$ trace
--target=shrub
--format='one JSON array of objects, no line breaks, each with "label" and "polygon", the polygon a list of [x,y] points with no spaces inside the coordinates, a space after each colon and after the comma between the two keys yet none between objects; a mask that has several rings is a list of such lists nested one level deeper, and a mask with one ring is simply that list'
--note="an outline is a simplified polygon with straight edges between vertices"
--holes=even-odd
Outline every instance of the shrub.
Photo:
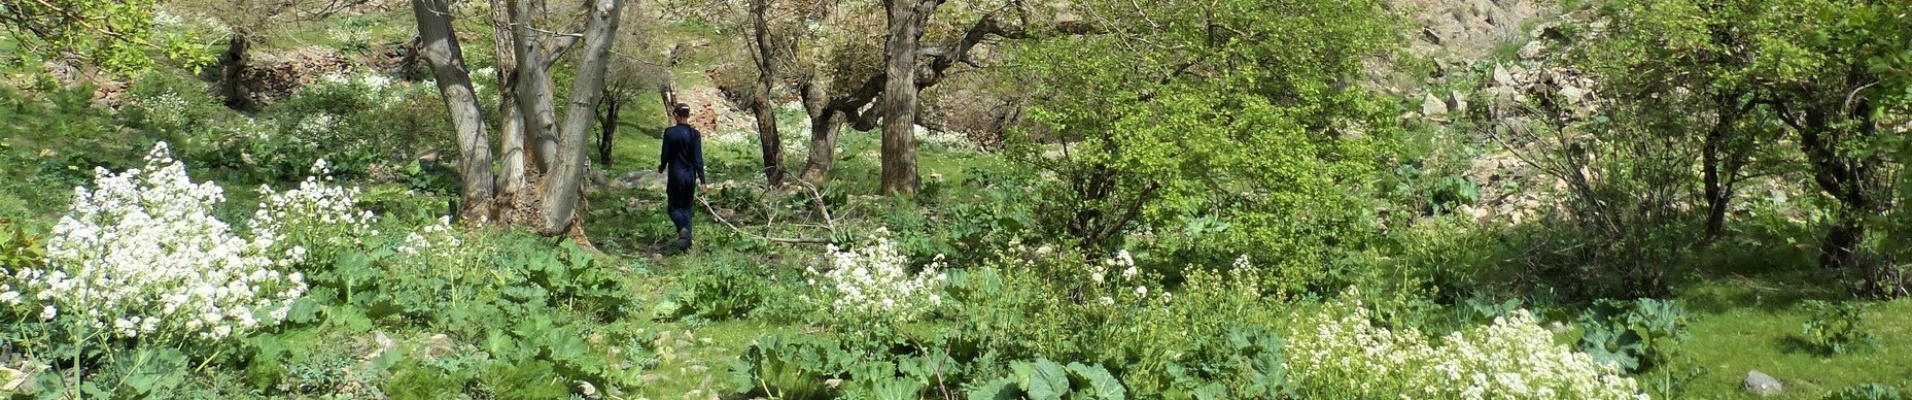
[{"label": "shrub", "polygon": [[1641,299],[1633,301],[1621,301],[1602,299],[1579,318],[1585,332],[1580,342],[1580,350],[1589,354],[1599,361],[1616,365],[1628,372],[1644,372],[1675,360],[1678,347],[1688,337],[1686,312],[1673,302],[1653,299]]},{"label": "shrub", "polygon": [[172,159],[164,142],[147,154],[145,167],[116,174],[98,168],[93,189],[76,188],[71,212],[56,225],[47,244],[46,268],[24,268],[13,273],[19,287],[5,288],[13,306],[39,307],[41,319],[52,320],[61,316],[85,329],[110,330],[110,336],[173,339],[188,335],[203,339],[223,339],[283,321],[291,302],[306,291],[301,273],[282,273],[282,269],[300,260],[303,252],[298,246],[283,254],[272,253],[274,232],[255,230],[253,240],[237,236],[226,223],[211,217],[214,207],[224,200],[221,188],[213,183],[191,183],[183,165]]},{"label": "shrub", "polygon": [[[1553,343],[1552,334],[1538,325],[1531,314],[1522,309],[1489,325],[1450,334],[1438,342],[1430,341],[1415,329],[1393,330],[1372,325],[1367,308],[1358,300],[1330,302],[1323,312],[1302,317],[1291,330],[1287,348],[1291,381],[1313,397],[1344,398],[1412,397],[1423,398],[1494,398],[1623,399],[1644,398],[1635,381],[1614,365],[1597,362],[1593,357]],[[1343,298],[1359,299],[1353,290]]]},{"label": "shrub", "polygon": [[1874,345],[1874,336],[1866,331],[1863,323],[1864,303],[1850,301],[1833,303],[1817,300],[1807,300],[1803,306],[1812,314],[1809,320],[1802,325],[1802,331],[1807,343],[1816,351],[1826,354],[1844,354]]},{"label": "shrub", "polygon": [[1846,388],[1829,394],[1823,399],[1828,400],[1899,400],[1903,398],[1895,387],[1871,383]]}]

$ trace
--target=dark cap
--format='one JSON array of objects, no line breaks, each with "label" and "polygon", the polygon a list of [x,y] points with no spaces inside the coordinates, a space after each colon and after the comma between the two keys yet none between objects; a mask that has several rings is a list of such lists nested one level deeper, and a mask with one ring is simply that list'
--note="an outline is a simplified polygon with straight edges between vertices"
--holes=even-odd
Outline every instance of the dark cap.
[{"label": "dark cap", "polygon": [[691,112],[690,106],[684,103],[679,103],[674,106],[674,112],[678,114],[687,114]]}]

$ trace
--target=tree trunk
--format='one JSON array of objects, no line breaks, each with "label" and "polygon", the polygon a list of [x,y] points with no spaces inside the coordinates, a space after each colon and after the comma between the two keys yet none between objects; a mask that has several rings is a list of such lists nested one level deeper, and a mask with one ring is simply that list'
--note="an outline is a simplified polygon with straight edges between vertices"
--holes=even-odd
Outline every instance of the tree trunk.
[{"label": "tree trunk", "polygon": [[914,129],[915,113],[917,105],[916,60],[924,25],[941,0],[886,0],[889,15],[888,36],[885,43],[886,59],[885,72],[887,76],[883,98],[882,183],[879,192],[885,195],[912,195],[916,193],[920,180],[916,166]]},{"label": "tree trunk", "polygon": [[248,34],[235,30],[229,42],[229,47],[221,58],[220,94],[224,99],[225,105],[230,109],[242,111],[249,111],[256,107],[245,84],[243,73],[249,68],[249,55],[250,39]]},{"label": "tree trunk", "polygon": [[456,131],[459,148],[459,172],[462,186],[460,215],[462,220],[482,224],[489,221],[494,185],[489,141],[459,45],[452,31],[449,10],[444,0],[413,0],[414,12],[423,44],[422,51],[432,70]]},{"label": "tree trunk", "polygon": [[527,145],[533,150],[528,154],[534,172],[538,174],[548,174],[554,161],[559,157],[556,133],[556,122],[552,79],[547,68],[543,67],[547,62],[540,45],[539,32],[532,30],[530,20],[538,1],[530,0],[519,0],[512,19],[516,25],[517,42],[515,52],[520,64],[525,67],[520,69],[518,78],[517,103],[523,119]]},{"label": "tree trunk", "polygon": [[599,161],[602,167],[608,169],[613,165],[612,154],[614,147],[614,139],[621,107],[624,101],[622,95],[616,96],[606,96],[602,101],[604,114],[600,117],[601,133],[598,143]]},{"label": "tree trunk", "polygon": [[811,124],[810,140],[808,160],[798,179],[813,184],[820,184],[826,179],[834,161],[837,136],[845,119],[842,113],[827,106],[827,89],[813,77],[810,81],[804,84],[799,91]]},{"label": "tree trunk", "polygon": [[752,0],[751,12],[754,23],[754,47],[759,74],[757,96],[751,103],[759,133],[765,176],[770,187],[778,187],[782,185],[785,173],[783,162],[781,143],[774,112],[774,103],[770,97],[774,86],[774,53],[767,37],[768,32],[767,13],[770,0]]},{"label": "tree trunk", "polygon": [[1727,152],[1726,147],[1740,117],[1740,109],[1737,103],[1739,96],[1736,92],[1728,94],[1716,94],[1715,109],[1717,118],[1705,138],[1702,149],[1704,192],[1707,203],[1707,219],[1705,229],[1705,237],[1707,241],[1715,240],[1723,234],[1725,218],[1730,201],[1734,194],[1738,168],[1723,165],[1722,153]]},{"label": "tree trunk", "polygon": [[519,66],[517,60],[510,11],[514,6],[510,0],[491,0],[491,15],[494,31],[494,41],[496,57],[496,71],[498,75],[501,146],[501,173],[499,187],[500,194],[508,206],[530,192],[527,171],[525,126],[523,116],[517,105],[517,83]]},{"label": "tree trunk", "polygon": [[608,60],[607,56],[618,26],[622,0],[594,0],[589,3],[588,24],[584,35],[585,49],[569,96],[565,119],[561,128],[558,158],[543,188],[541,199],[543,222],[542,231],[548,234],[561,234],[577,220],[582,189],[581,181],[587,157],[584,147],[585,135],[595,114],[595,106],[603,91]]}]

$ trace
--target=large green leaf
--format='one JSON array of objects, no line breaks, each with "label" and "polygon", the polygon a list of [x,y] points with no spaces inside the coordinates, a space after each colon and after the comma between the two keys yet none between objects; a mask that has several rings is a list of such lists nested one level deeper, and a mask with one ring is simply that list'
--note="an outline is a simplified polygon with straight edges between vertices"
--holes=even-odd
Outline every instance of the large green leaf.
[{"label": "large green leaf", "polygon": [[1087,384],[1085,389],[1093,392],[1088,394],[1094,399],[1111,400],[1126,400],[1126,389],[1116,378],[1100,365],[1087,365],[1073,362],[1066,367],[1073,377]]}]

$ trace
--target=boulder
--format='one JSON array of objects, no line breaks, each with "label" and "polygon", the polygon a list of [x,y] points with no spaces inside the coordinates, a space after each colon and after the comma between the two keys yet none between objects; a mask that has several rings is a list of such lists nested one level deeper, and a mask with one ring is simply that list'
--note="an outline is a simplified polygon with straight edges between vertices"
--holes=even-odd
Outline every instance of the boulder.
[{"label": "boulder", "polygon": [[1447,104],[1431,93],[1427,93],[1424,97],[1422,108],[1422,114],[1427,117],[1431,118],[1445,115],[1448,111]]},{"label": "boulder", "polygon": [[1744,388],[1751,393],[1761,396],[1772,396],[1780,393],[1783,389],[1782,383],[1776,379],[1770,376],[1755,370],[1750,370],[1743,383]]},{"label": "boulder", "polygon": [[1546,49],[1546,45],[1542,42],[1538,40],[1528,42],[1518,50],[1518,57],[1524,60],[1533,60],[1539,58]]}]

